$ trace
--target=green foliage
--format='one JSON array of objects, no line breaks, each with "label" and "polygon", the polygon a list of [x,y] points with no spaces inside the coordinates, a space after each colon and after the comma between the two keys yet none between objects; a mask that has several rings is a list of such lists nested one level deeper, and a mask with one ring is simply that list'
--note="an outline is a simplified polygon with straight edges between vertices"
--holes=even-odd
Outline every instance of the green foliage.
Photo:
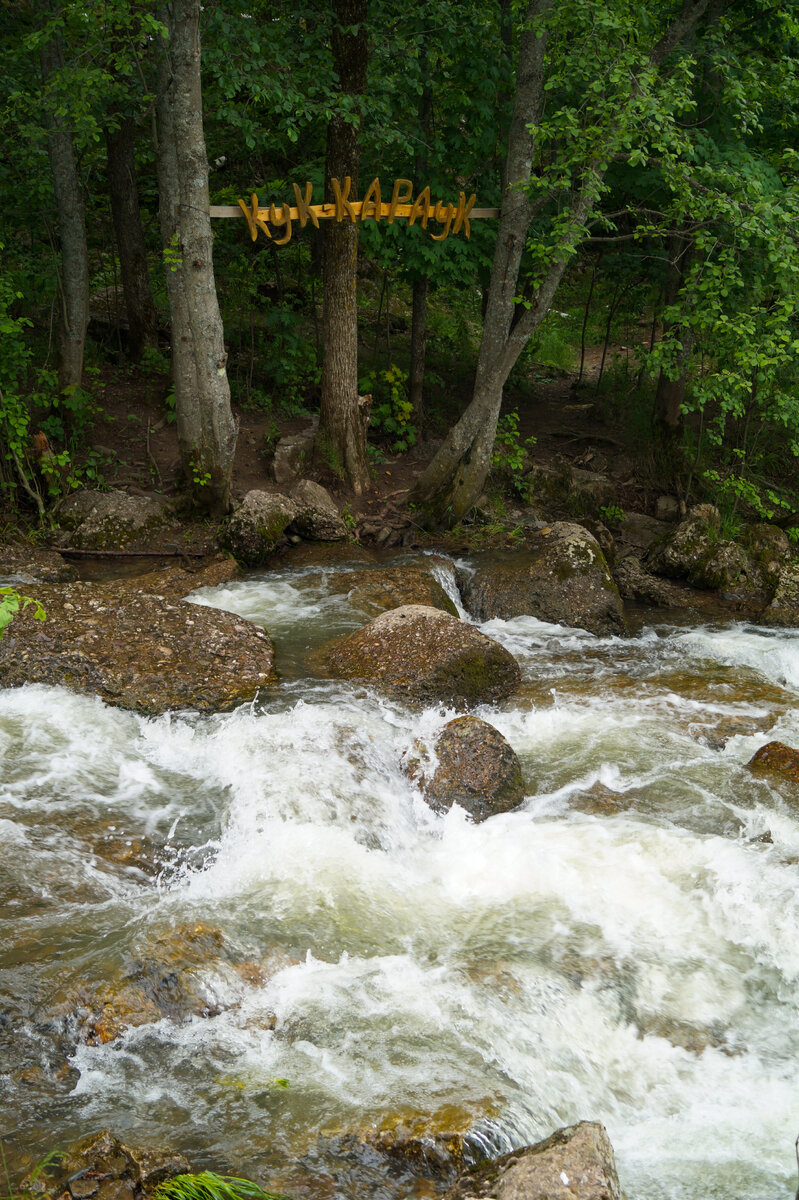
[{"label": "green foliage", "polygon": [[600,506],[599,511],[600,519],[610,528],[619,527],[626,519],[626,514],[622,508],[614,503]]},{"label": "green foliage", "polygon": [[230,1176],[222,1176],[210,1171],[200,1173],[179,1175],[158,1185],[154,1193],[155,1200],[285,1200],[284,1196],[266,1191],[248,1179]]},{"label": "green foliage", "polygon": [[31,605],[35,606],[34,619],[44,620],[46,615],[42,604],[33,598],[20,594],[13,587],[3,585],[0,589],[0,638],[17,613]]},{"label": "green foliage", "polygon": [[770,522],[777,516],[785,516],[794,513],[794,505],[771,487],[757,483],[752,479],[732,471],[724,475],[715,469],[709,469],[703,472],[703,478],[712,490],[714,501],[718,504],[723,516],[727,514],[730,524],[737,526],[740,522],[736,519],[740,505],[744,505],[744,510],[764,522]]},{"label": "green foliage", "polygon": [[534,437],[521,440],[519,432],[519,413],[514,411],[503,415],[499,418],[491,460],[492,469],[500,474],[512,491],[522,499],[527,500],[529,491],[525,477],[527,464],[525,452],[537,443]]},{"label": "green foliage", "polygon": [[389,442],[392,452],[396,454],[404,453],[416,443],[417,432],[413,420],[413,408],[406,391],[408,376],[398,365],[394,364],[376,376],[368,376],[359,381],[359,387],[362,392],[372,394],[371,425],[376,434]]}]

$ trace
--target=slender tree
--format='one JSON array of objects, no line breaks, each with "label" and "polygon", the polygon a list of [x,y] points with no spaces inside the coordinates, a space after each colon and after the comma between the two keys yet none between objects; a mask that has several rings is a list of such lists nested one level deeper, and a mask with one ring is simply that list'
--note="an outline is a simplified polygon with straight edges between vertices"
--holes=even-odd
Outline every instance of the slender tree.
[{"label": "slender tree", "polygon": [[[323,237],[323,361],[320,436],[332,458],[342,467],[356,495],[361,493],[368,483],[365,415],[359,403],[358,388],[357,262],[358,228],[355,220],[345,216],[345,220],[325,222]],[[350,200],[357,195],[360,152],[361,98],[365,90],[368,53],[367,0],[332,0],[333,24],[331,42],[340,95],[327,127],[325,200],[332,203],[335,199],[331,179],[336,178],[344,190],[346,180],[350,180]]]},{"label": "slender tree", "polygon": [[217,517],[229,510],[231,478],[238,429],[231,410],[223,331],[214,280],[207,161],[202,116],[200,26],[200,0],[174,0],[160,11],[167,38],[158,63],[158,172],[161,225],[171,317],[172,370],[175,389],[178,440],[184,474],[197,505]]},{"label": "slender tree", "polygon": [[[489,294],[472,401],[417,484],[410,497],[429,525],[458,521],[478,498],[488,474],[505,381],[528,341],[549,310],[566,267],[596,212],[605,173],[617,149],[630,140],[636,125],[651,114],[661,64],[697,25],[710,0],[687,0],[648,54],[636,45],[625,49],[626,63],[620,68],[622,42],[605,44],[604,55],[608,63],[608,83],[613,85],[594,107],[594,97],[582,98],[590,123],[581,139],[579,157],[559,161],[553,152],[550,163],[537,162],[537,131],[547,87],[548,16],[554,0],[529,0],[520,44],[516,89],[506,165],[507,186],[503,196]],[[553,211],[545,237],[539,239],[531,292],[520,306],[517,302],[522,257],[533,217],[553,201]],[[565,135],[574,135],[574,110],[565,107],[560,117]],[[558,10],[560,39],[571,36],[563,5]],[[534,200],[530,194],[541,183],[544,189]],[[533,175],[534,165],[540,170],[538,180]]]},{"label": "slender tree", "polygon": [[129,354],[134,361],[139,361],[146,348],[157,346],[158,334],[156,312],[148,275],[146,246],[141,218],[135,162],[135,124],[131,116],[120,113],[117,126],[105,130],[107,155],[109,196],[119,257],[129,334]]}]

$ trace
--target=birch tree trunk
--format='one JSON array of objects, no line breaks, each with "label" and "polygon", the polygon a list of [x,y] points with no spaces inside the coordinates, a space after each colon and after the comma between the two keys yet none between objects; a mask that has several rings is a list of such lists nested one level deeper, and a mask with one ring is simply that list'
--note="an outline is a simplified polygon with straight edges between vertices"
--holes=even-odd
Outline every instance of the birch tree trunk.
[{"label": "birch tree trunk", "polygon": [[[72,132],[66,118],[51,104],[48,116],[48,154],[53,180],[60,241],[61,268],[59,281],[60,295],[56,335],[58,386],[61,393],[79,386],[82,380],[86,332],[88,324],[89,278],[84,200],[78,170]],[[63,43],[57,35],[41,49],[40,57],[45,85],[64,67]]]},{"label": "birch tree trunk", "polygon": [[229,511],[231,479],[238,428],[231,411],[223,332],[214,281],[207,162],[202,119],[200,21],[200,0],[174,0],[160,10],[160,18],[168,30],[168,40],[158,62],[158,173],[161,229],[165,253],[166,280],[171,314],[172,369],[175,392],[178,442],[184,476],[197,506],[216,518]]},{"label": "birch tree trunk", "polygon": [[[422,522],[429,527],[455,524],[479,498],[489,470],[504,385],[524,346],[548,313],[573,249],[585,235],[585,225],[595,205],[608,160],[622,124],[609,129],[603,150],[582,168],[578,190],[574,193],[557,251],[541,277],[530,305],[515,319],[519,271],[532,211],[525,189],[531,178],[535,147],[531,130],[539,116],[543,94],[546,33],[532,25],[551,8],[554,0],[529,0],[520,46],[516,90],[509,137],[506,174],[508,183],[502,199],[497,239],[472,401],[408,496],[419,510]],[[682,10],[653,49],[649,62],[656,66],[693,30],[708,6],[709,0],[686,0]]]},{"label": "birch tree trunk", "polygon": [[148,275],[146,247],[142,225],[135,168],[135,129],[133,119],[120,114],[120,123],[116,129],[106,131],[108,178],[112,215],[118,251],[129,331],[129,354],[134,361],[140,360],[146,347],[157,347],[157,317]]},{"label": "birch tree trunk", "polygon": [[[345,473],[356,495],[360,495],[368,482],[365,420],[359,404],[358,388],[357,257],[358,236],[357,223],[345,214],[343,221],[325,221],[323,233],[323,359],[320,419],[320,442],[332,465]],[[367,0],[333,0],[332,50],[341,94],[359,96],[365,92],[368,49],[366,21]],[[360,154],[360,111],[354,124],[335,111],[330,119],[327,132],[325,201],[332,202],[334,198],[330,180],[337,177],[343,190],[346,177],[351,179],[350,200],[357,195]]]}]

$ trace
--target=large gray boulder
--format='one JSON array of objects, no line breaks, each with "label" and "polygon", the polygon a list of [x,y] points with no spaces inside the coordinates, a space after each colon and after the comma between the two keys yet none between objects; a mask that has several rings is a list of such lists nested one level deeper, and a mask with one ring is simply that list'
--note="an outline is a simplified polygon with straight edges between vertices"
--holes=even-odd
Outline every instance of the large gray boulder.
[{"label": "large gray boulder", "polygon": [[291,499],[295,506],[296,514],[290,525],[290,531],[297,534],[307,540],[316,541],[338,541],[347,538],[348,530],[329,492],[322,486],[309,479],[304,479],[291,491]]},{"label": "large gray boulder", "polygon": [[584,629],[602,635],[626,633],[623,603],[598,542],[588,530],[576,524],[559,522],[535,532],[530,550],[488,554],[478,559],[475,572],[460,571],[458,579],[466,608],[479,620],[531,615],[543,620]]},{"label": "large gray boulder", "polygon": [[427,703],[442,702],[464,706],[503,699],[517,689],[521,678],[519,666],[507,650],[471,625],[435,608],[421,605],[409,605],[387,611],[353,633],[335,641],[322,652],[323,665],[328,674],[337,678],[358,679],[392,695]]},{"label": "large gray boulder", "polygon": [[621,1200],[621,1192],[616,1171],[613,1149],[603,1126],[596,1122],[582,1122],[576,1125],[558,1130],[545,1140],[464,1172],[445,1196],[445,1200],[549,1200]]},{"label": "large gray boulder", "polygon": [[298,515],[297,505],[285,495],[257,490],[251,490],[229,519],[220,540],[239,562],[248,567],[255,567],[263,564],[281,540],[288,526]]},{"label": "large gray boulder", "polygon": [[791,557],[791,543],[785,531],[776,526],[763,523],[746,525],[739,535],[739,541],[758,570],[764,586],[774,589],[778,588],[783,570],[790,565]]},{"label": "large gray boulder", "polygon": [[72,531],[71,541],[74,548],[89,550],[105,550],[136,549],[146,545],[153,534],[174,523],[174,513],[171,505],[165,497],[155,494],[133,495],[117,490],[102,492],[80,490],[66,497],[57,508],[59,524]]},{"label": "large gray boulder", "polygon": [[61,685],[83,693],[97,695],[110,704],[154,715],[179,708],[210,712],[229,709],[254,698],[259,688],[275,681],[273,644],[264,630],[233,614],[189,603],[178,597],[204,584],[215,584],[230,577],[230,565],[222,563],[208,574],[171,571],[103,584],[85,583],[37,586],[26,591],[45,607],[46,620],[35,620],[32,606],[16,616],[0,641],[0,686],[13,687],[29,683]]},{"label": "large gray boulder", "polygon": [[408,773],[421,788],[428,803],[436,810],[447,810],[457,803],[478,823],[495,814],[509,811],[519,805],[525,796],[520,763],[516,754],[502,734],[490,724],[470,714],[453,719],[443,728],[435,744],[436,767],[432,774],[427,775],[421,762],[414,757],[408,764]]},{"label": "large gray boulder", "polygon": [[758,618],[763,624],[780,627],[799,627],[799,563],[790,562],[780,570],[772,600]]},{"label": "large gray boulder", "polygon": [[273,470],[276,482],[279,487],[289,486],[295,482],[312,461],[315,441],[318,429],[318,416],[307,428],[296,433],[285,436],[279,440],[275,449],[273,464]]}]

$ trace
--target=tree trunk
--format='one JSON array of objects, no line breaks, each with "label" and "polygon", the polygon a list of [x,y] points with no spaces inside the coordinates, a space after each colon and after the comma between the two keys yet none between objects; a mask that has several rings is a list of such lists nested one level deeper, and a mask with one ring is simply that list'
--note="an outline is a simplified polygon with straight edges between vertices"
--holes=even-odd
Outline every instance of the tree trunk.
[{"label": "tree trunk", "polygon": [[[423,396],[426,350],[426,315],[429,286],[428,275],[421,275],[413,280],[409,386],[409,397],[413,410],[413,420],[417,433],[421,433],[424,421],[424,405]],[[415,157],[414,171],[416,184],[420,187],[428,166],[428,148],[431,133],[433,100],[430,66],[425,46],[421,45],[419,55],[420,69],[422,81],[422,91],[419,102],[420,149]]]},{"label": "tree trunk", "polygon": [[[552,7],[553,0],[529,0],[520,46],[516,92],[509,136],[506,177],[509,183],[503,195],[487,305],[477,367],[473,399],[408,497],[419,509],[422,522],[429,527],[455,524],[478,499],[489,470],[504,384],[521,351],[548,312],[573,249],[584,235],[585,223],[594,207],[617,129],[609,128],[604,151],[586,164],[563,230],[560,247],[541,278],[531,303],[515,321],[515,303],[521,259],[532,211],[525,193],[532,171],[534,144],[530,129],[538,119],[543,95],[546,33],[536,34],[530,25]],[[687,0],[682,11],[655,46],[649,61],[658,66],[694,27],[707,8],[710,0]]]},{"label": "tree trunk", "polygon": [[229,511],[231,478],[238,426],[232,416],[222,325],[214,282],[207,162],[203,129],[200,67],[199,0],[175,0],[160,11],[160,18],[168,29],[168,42],[158,64],[158,172],[161,228],[164,246],[167,289],[171,313],[172,368],[175,391],[178,440],[184,476],[197,506],[217,517]]},{"label": "tree trunk", "polygon": [[[689,325],[674,325],[664,320],[663,334],[675,333],[680,347],[668,373],[661,368],[658,379],[655,401],[655,417],[657,425],[667,439],[672,440],[679,435],[682,427],[682,406],[685,399],[688,367],[693,341],[693,333]],[[690,265],[692,250],[692,239],[673,233],[668,240],[668,262],[665,292],[665,305],[670,306],[676,304]]]},{"label": "tree trunk", "polygon": [[[61,301],[56,328],[57,365],[59,391],[63,393],[80,385],[82,381],[85,342],[88,323],[89,277],[84,201],[76,161],[72,132],[65,117],[57,113],[52,104],[48,116],[48,153],[53,179],[61,249],[60,295]],[[40,59],[45,84],[64,67],[63,46],[61,39],[56,36],[41,49]]]},{"label": "tree trunk", "polygon": [[157,346],[157,317],[148,275],[146,249],[140,211],[135,166],[135,130],[133,118],[120,115],[119,128],[106,130],[106,141],[109,189],[113,221],[119,255],[122,281],[129,329],[129,355],[135,361],[139,362],[145,349]]},{"label": "tree trunk", "polygon": [[[356,495],[360,495],[369,481],[366,457],[366,426],[358,395],[358,335],[356,293],[358,225],[346,215],[342,221],[326,221],[323,233],[323,359],[320,419],[320,443],[333,468],[345,474]],[[339,90],[343,95],[360,96],[365,92],[368,49],[366,18],[367,0],[333,0],[332,50],[339,81]],[[331,178],[339,178],[343,190],[346,177],[351,179],[350,199],[356,197],[360,159],[359,113],[355,125],[335,111],[327,126],[325,201],[333,202]]]}]

